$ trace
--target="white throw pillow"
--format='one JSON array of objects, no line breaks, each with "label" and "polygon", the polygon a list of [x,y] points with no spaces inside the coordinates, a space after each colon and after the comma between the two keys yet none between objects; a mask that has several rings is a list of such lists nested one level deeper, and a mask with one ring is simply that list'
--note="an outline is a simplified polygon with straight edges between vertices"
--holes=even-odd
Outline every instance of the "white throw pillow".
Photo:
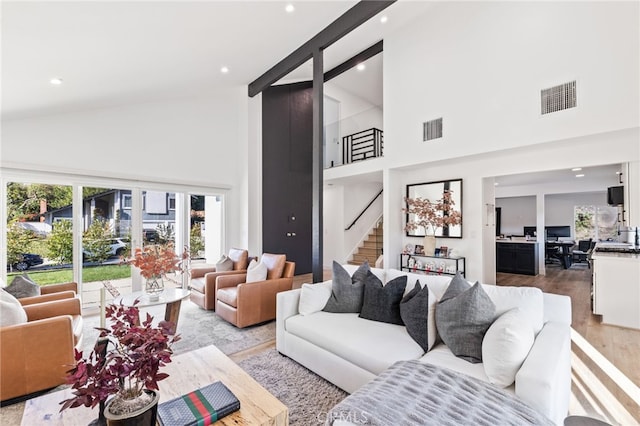
[{"label": "white throw pillow", "polygon": [[504,388],[510,386],[515,380],[515,376],[526,358],[534,342],[534,331],[526,313],[519,308],[508,311],[496,319],[485,334],[482,345],[482,358],[485,371],[491,383]]},{"label": "white throw pillow", "polygon": [[301,290],[298,310],[301,315],[309,315],[321,311],[325,306],[331,295],[332,289],[332,280],[329,280],[314,284],[310,284],[306,283],[302,285]]},{"label": "white throw pillow", "polygon": [[3,289],[0,289],[0,327],[2,327],[25,323],[28,321],[27,315],[24,309],[18,300],[12,295]]},{"label": "white throw pillow", "polygon": [[247,270],[246,281],[247,283],[252,282],[262,281],[266,280],[267,275],[268,271],[267,267],[264,263],[260,262],[258,263],[255,259],[251,261]]}]

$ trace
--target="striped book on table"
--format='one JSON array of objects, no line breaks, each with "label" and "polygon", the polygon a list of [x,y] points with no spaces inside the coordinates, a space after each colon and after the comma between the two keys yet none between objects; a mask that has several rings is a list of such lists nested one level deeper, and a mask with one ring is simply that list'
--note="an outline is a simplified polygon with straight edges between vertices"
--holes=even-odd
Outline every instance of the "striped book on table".
[{"label": "striped book on table", "polygon": [[160,425],[165,426],[190,426],[192,425],[203,426],[209,425],[222,418],[240,409],[240,402],[234,394],[221,382],[218,381],[211,384],[184,395],[162,403],[158,404],[158,420]]}]

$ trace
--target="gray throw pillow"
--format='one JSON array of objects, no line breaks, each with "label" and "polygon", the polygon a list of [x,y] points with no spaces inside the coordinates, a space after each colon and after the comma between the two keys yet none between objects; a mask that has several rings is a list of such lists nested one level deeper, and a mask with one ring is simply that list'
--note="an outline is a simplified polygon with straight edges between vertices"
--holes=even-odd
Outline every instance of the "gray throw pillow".
[{"label": "gray throw pillow", "polygon": [[429,349],[428,328],[429,300],[429,290],[427,286],[421,287],[419,281],[416,281],[414,288],[400,301],[400,312],[401,318],[406,327],[408,333],[421,347],[426,353]]},{"label": "gray throw pillow", "polygon": [[333,264],[332,293],[323,310],[323,311],[337,313],[359,313],[362,309],[364,290],[364,282],[370,269],[367,261],[363,263],[354,273],[352,277],[338,262],[334,261]]},{"label": "gray throw pillow", "polygon": [[[456,356],[472,363],[482,363],[482,342],[485,334],[495,318],[495,306],[478,281],[472,287],[446,299],[449,288],[436,307],[436,322],[437,330],[442,340],[452,352]],[[451,294],[460,289],[453,288]]]},{"label": "gray throw pillow", "polygon": [[462,293],[471,287],[468,281],[463,278],[460,272],[457,272],[456,274],[450,282],[445,292],[440,300],[440,302],[447,300],[456,296]]},{"label": "gray throw pillow", "polygon": [[400,313],[400,303],[406,287],[407,279],[406,275],[400,276],[383,285],[379,278],[369,271],[365,281],[363,305],[359,316],[365,319],[382,322],[400,325],[404,325]]},{"label": "gray throw pillow", "polygon": [[233,263],[232,259],[225,255],[222,255],[222,256],[218,261],[215,266],[216,270],[216,272],[229,271],[233,270]]},{"label": "gray throw pillow", "polygon": [[4,288],[4,289],[16,298],[18,299],[22,298],[27,297],[37,296],[41,294],[40,286],[35,283],[25,274],[21,275],[15,276],[10,285]]}]

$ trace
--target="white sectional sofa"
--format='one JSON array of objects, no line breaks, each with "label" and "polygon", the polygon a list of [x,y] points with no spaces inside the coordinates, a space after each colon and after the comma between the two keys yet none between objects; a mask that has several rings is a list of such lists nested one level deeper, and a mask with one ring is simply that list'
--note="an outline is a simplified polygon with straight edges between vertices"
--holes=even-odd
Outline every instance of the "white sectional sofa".
[{"label": "white sectional sofa", "polygon": [[[321,311],[322,301],[316,300],[317,308],[309,310],[309,297],[319,297],[305,293],[304,316],[299,310],[301,292],[310,290],[306,287],[277,294],[276,343],[278,351],[308,368],[351,394],[397,361],[416,359],[460,372],[487,382],[492,382],[485,372],[484,363],[473,364],[457,357],[441,342],[437,342],[427,353],[411,338],[404,326],[367,320],[354,313],[332,313]],[[507,287],[483,285],[484,289],[496,306],[496,317],[516,307],[524,311],[532,326],[535,339],[529,352],[515,376],[515,383],[506,388],[557,424],[561,424],[567,415],[570,395],[571,306],[569,297],[544,293],[538,289],[529,287]],[[385,283],[400,275],[408,275],[406,294],[419,281],[421,286],[427,285],[436,299],[441,299],[450,281],[450,277],[412,274],[391,269],[387,270],[371,268],[372,272]],[[356,267],[344,265],[351,275]],[[429,330],[435,330],[435,324],[428,323]],[[313,285],[331,286],[327,282]],[[435,317],[429,316],[429,322],[433,322]]]}]

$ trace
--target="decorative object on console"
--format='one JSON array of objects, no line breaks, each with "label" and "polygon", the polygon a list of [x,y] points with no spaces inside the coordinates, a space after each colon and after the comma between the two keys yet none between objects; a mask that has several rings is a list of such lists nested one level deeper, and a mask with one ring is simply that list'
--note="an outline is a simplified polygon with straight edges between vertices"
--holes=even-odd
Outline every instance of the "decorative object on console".
[{"label": "decorative object on console", "polygon": [[[406,214],[406,223],[405,230],[407,236],[427,236],[457,238],[462,238],[462,179],[407,185],[405,200],[406,206],[403,210]],[[425,239],[425,254],[434,255],[430,249],[433,239]],[[435,250],[435,240],[433,246]]]},{"label": "decorative object on console", "polygon": [[159,398],[157,382],[169,377],[166,373],[159,372],[159,368],[171,362],[171,345],[181,338],[174,334],[175,326],[172,322],[160,321],[158,327],[151,326],[153,318],[148,313],[141,325],[138,307],[126,307],[122,305],[109,305],[106,309],[107,317],[111,322],[111,329],[101,328],[98,342],[88,358],[82,358],[82,352],[76,351],[76,365],[67,372],[67,383],[72,385],[74,397],[61,402],[62,406],[61,410],[83,406],[92,408],[105,401],[111,395],[115,395],[106,405],[104,412],[108,425],[111,418],[116,422],[133,417],[144,419],[144,424],[155,425],[157,405]]},{"label": "decorative object on console", "polygon": [[146,279],[145,292],[149,295],[149,299],[153,301],[159,299],[159,295],[164,289],[164,284],[163,279],[167,277],[167,274],[174,272],[185,272],[187,262],[189,258],[189,253],[186,248],[180,258],[176,253],[173,244],[165,245],[148,245],[143,248],[136,248],[134,257],[125,262],[139,268],[141,276]]},{"label": "decorative object on console", "polygon": [[417,255],[421,255],[425,254],[424,251],[424,246],[422,245],[416,245],[415,247],[414,254]]}]

